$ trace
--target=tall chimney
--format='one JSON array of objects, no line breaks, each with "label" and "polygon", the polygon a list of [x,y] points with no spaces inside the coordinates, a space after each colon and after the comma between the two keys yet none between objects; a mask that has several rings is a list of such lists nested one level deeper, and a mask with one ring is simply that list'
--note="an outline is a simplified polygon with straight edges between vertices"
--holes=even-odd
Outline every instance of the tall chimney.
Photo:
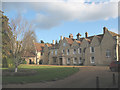
[{"label": "tall chimney", "polygon": [[86,39],[88,36],[88,32],[86,32],[85,35]]},{"label": "tall chimney", "polygon": [[71,34],[70,33],[69,38],[73,39],[73,34]]},{"label": "tall chimney", "polygon": [[55,44],[55,40],[53,40],[52,43]]},{"label": "tall chimney", "polygon": [[60,36],[60,40],[63,40],[63,36]]},{"label": "tall chimney", "polygon": [[76,36],[77,36],[77,40],[79,40],[81,35],[79,32]]},{"label": "tall chimney", "polygon": [[103,34],[105,34],[105,33],[108,29],[105,27],[103,27]]}]

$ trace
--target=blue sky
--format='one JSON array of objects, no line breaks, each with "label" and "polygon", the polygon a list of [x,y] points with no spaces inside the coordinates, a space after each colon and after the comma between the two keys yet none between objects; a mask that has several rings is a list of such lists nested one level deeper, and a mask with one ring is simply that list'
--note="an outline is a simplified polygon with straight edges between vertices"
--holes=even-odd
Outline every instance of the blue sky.
[{"label": "blue sky", "polygon": [[85,0],[81,0],[84,2],[72,2],[69,0],[65,0],[67,1],[62,1],[61,3],[57,2],[53,3],[47,2],[36,2],[38,3],[32,2],[23,3],[25,2],[20,2],[14,3],[16,2],[5,3],[5,1],[2,5],[2,10],[3,10],[5,15],[9,17],[10,20],[16,16],[17,12],[21,13],[22,16],[30,22],[32,22],[35,26],[34,30],[36,34],[37,38],[37,40],[39,43],[41,39],[42,40],[47,43],[52,43],[52,40],[59,40],[60,38],[60,36],[67,37],[68,37],[70,33],[72,33],[74,37],[75,38],[76,38],[76,34],[79,33],[83,36],[80,37],[84,37],[85,36],[85,32],[89,32],[88,33],[89,36],[93,35],[102,34],[103,32],[103,28],[104,26],[108,28],[108,29],[112,31],[117,32],[118,28],[118,16],[117,3],[113,2],[100,3],[96,4],[93,2],[92,2],[88,4],[84,4]]}]

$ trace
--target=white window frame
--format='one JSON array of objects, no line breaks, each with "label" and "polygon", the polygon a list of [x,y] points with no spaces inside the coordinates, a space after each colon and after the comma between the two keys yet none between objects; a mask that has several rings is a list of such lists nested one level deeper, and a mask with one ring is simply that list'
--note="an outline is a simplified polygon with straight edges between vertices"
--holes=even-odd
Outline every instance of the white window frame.
[{"label": "white window frame", "polygon": [[[91,64],[94,64],[95,62],[95,57],[93,55],[91,58],[90,56],[90,60]],[[92,57],[94,57],[94,61],[93,63]]]},{"label": "white window frame", "polygon": [[62,53],[65,54],[65,50],[63,48]]},{"label": "white window frame", "polygon": [[78,54],[81,54],[81,48],[78,48]]},{"label": "white window frame", "polygon": [[70,64],[70,58],[67,58],[67,64]]},{"label": "white window frame", "polygon": [[[67,55],[71,54],[70,53],[70,49],[68,49],[67,48]],[[69,50],[69,53],[68,51]]]},{"label": "white window frame", "polygon": [[82,62],[82,57],[79,57],[79,64],[83,63]]},{"label": "white window frame", "polygon": [[[75,60],[75,58],[73,58],[73,64],[77,64],[77,60]],[[76,61],[76,62],[75,62]]]},{"label": "white window frame", "polygon": [[74,51],[75,50],[77,49],[73,49],[73,53],[74,54],[76,54],[76,51]]},{"label": "white window frame", "polygon": [[[94,47],[90,47],[90,53],[94,53],[95,51],[95,48]],[[92,48],[93,50],[94,52],[92,52]]]},{"label": "white window frame", "polygon": [[107,49],[106,52],[106,56],[107,58],[111,57],[111,50]]},{"label": "white window frame", "polygon": [[53,55],[53,50],[51,50],[51,55]]},{"label": "white window frame", "polygon": [[57,50],[55,50],[55,55],[57,55]]}]

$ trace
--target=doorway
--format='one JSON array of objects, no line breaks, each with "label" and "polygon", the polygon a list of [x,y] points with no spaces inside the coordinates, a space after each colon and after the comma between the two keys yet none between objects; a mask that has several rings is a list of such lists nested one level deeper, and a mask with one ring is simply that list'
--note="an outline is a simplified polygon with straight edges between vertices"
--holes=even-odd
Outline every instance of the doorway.
[{"label": "doorway", "polygon": [[43,64],[43,60],[41,60],[40,59],[39,64]]},{"label": "doorway", "polygon": [[29,60],[29,64],[32,64],[32,62],[30,58]]},{"label": "doorway", "polygon": [[59,64],[62,65],[62,58],[59,58]]}]

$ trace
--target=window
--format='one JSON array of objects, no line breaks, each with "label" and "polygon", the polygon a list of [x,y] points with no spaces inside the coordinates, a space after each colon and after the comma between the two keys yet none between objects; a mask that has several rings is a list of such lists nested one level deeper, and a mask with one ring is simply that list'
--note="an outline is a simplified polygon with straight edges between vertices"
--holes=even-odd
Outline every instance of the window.
[{"label": "window", "polygon": [[73,58],[73,64],[77,64],[77,58]]},{"label": "window", "polygon": [[44,47],[41,47],[42,49],[43,52]]},{"label": "window", "polygon": [[111,56],[111,52],[108,48],[106,51],[106,57],[110,57]]},{"label": "window", "polygon": [[80,55],[81,51],[81,48],[78,48],[78,52]]},{"label": "window", "polygon": [[69,48],[67,51],[67,55],[69,55],[70,51],[69,53]]},{"label": "window", "polygon": [[63,48],[62,52],[64,55],[65,52]]},{"label": "window", "polygon": [[63,43],[63,46],[66,46],[66,43]]},{"label": "window", "polygon": [[41,57],[43,54],[43,52],[41,52]]},{"label": "window", "polygon": [[91,57],[91,63],[95,63],[94,58],[95,57]]},{"label": "window", "polygon": [[83,51],[85,53],[86,48],[84,48]]},{"label": "window", "polygon": [[79,64],[83,63],[82,62],[82,58],[80,56],[79,60]]},{"label": "window", "polygon": [[53,55],[53,49],[51,52],[51,55]]},{"label": "window", "polygon": [[67,58],[67,64],[70,64],[70,58]]},{"label": "window", "polygon": [[53,57],[53,62],[56,63],[57,62],[55,57],[54,59]]},{"label": "window", "polygon": [[90,52],[93,53],[94,51],[94,47],[90,47]]},{"label": "window", "polygon": [[57,55],[57,50],[55,50],[55,55]]},{"label": "window", "polygon": [[76,54],[76,49],[74,49],[73,54]]}]

